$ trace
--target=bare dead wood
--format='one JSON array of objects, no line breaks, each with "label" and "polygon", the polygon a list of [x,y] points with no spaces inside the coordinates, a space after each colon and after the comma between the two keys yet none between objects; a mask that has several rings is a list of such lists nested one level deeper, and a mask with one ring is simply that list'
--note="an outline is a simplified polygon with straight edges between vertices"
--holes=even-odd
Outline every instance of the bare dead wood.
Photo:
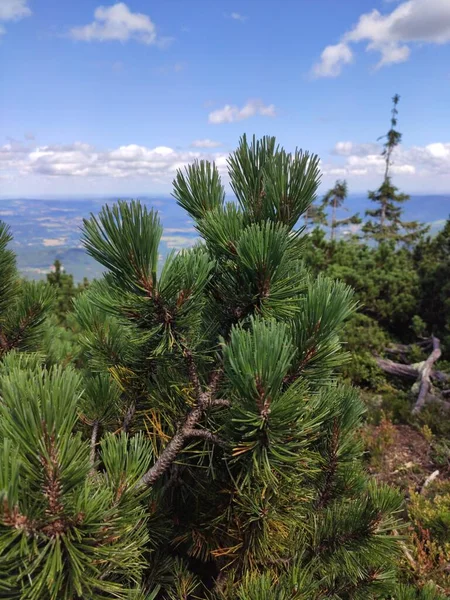
[{"label": "bare dead wood", "polygon": [[420,493],[423,493],[424,490],[438,477],[440,473],[439,470],[436,470],[428,476],[425,480],[420,490]]},{"label": "bare dead wood", "polygon": [[439,359],[442,353],[440,347],[440,340],[432,335],[432,351],[431,353],[420,369],[420,384],[418,397],[412,412],[416,414],[422,410],[432,386],[431,381],[431,374],[434,363]]},{"label": "bare dead wood", "polygon": [[[403,540],[399,540],[399,544],[407,560],[411,567],[414,571],[417,570],[417,564],[408,548]],[[392,533],[393,533],[394,536],[399,537],[399,535],[398,531],[394,529]]]},{"label": "bare dead wood", "polygon": [[385,350],[387,353],[394,354],[399,354],[403,355],[408,353],[414,348],[419,347],[424,348],[431,347],[431,340],[428,338],[419,341],[412,344],[407,345],[398,343],[394,344],[390,344],[390,346],[386,347]]},{"label": "bare dead wood", "polygon": [[377,357],[375,360],[378,366],[384,371],[388,373],[396,376],[416,379],[419,375],[418,369],[414,366],[395,362],[391,360]]},{"label": "bare dead wood", "polygon": [[431,376],[431,378],[437,381],[443,382],[447,382],[450,381],[450,374],[439,371],[432,371]]},{"label": "bare dead wood", "polygon": [[[450,381],[450,375],[442,372],[434,370],[434,365],[441,355],[440,342],[438,338],[432,336],[427,345],[431,345],[432,351],[426,360],[420,363],[410,364],[406,364],[395,362],[389,359],[385,359],[380,357],[375,357],[376,364],[385,372],[395,376],[405,378],[417,380],[413,387],[413,391],[417,391],[418,394],[416,402],[412,412],[416,414],[421,411],[427,400],[433,400],[438,402],[443,405],[449,404],[440,398],[432,395],[432,380],[443,382]],[[402,350],[409,347],[400,345]],[[425,346],[424,342],[419,345]]]},{"label": "bare dead wood", "polygon": [[[380,357],[375,357],[375,360],[378,366],[385,372],[392,375],[405,378],[417,379],[420,373],[418,366],[421,364],[414,364],[410,365],[396,362],[389,359],[384,359]],[[432,370],[430,374],[431,379],[442,382],[450,381],[450,375],[441,371]]]}]

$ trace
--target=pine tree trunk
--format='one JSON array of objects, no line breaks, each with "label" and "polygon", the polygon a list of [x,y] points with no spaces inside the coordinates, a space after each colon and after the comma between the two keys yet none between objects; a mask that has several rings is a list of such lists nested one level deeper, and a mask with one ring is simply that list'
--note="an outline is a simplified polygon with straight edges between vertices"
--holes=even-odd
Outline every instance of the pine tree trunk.
[{"label": "pine tree trunk", "polygon": [[332,224],[331,237],[331,241],[334,241],[335,236],[336,218],[336,198],[334,198],[332,208]]},{"label": "pine tree trunk", "polygon": [[383,230],[385,226],[386,212],[386,199],[383,198],[382,201],[381,211],[381,215],[380,220],[381,230]]}]

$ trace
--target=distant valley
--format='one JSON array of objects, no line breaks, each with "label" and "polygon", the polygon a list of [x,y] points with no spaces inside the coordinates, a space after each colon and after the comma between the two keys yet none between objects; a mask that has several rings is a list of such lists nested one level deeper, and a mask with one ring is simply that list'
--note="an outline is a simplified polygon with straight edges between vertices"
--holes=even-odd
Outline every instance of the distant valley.
[{"label": "distant valley", "polygon": [[[19,270],[25,277],[36,279],[44,278],[49,271],[55,259],[59,259],[67,272],[72,273],[76,281],[98,277],[103,268],[86,254],[80,241],[82,221],[92,213],[97,214],[104,203],[113,204],[115,199],[96,199],[0,199],[0,219],[10,225],[14,238],[11,248],[16,252]],[[172,249],[176,250],[193,245],[196,239],[196,232],[190,219],[171,197],[152,198],[148,197],[139,198],[145,205],[158,211],[164,227],[164,231],[161,245],[161,260]],[[409,220],[416,219],[430,224],[432,233],[438,230],[450,215],[450,196],[433,196],[414,196],[405,205],[405,218]],[[362,196],[349,196],[346,204],[350,213],[358,211],[363,215],[365,209],[369,207],[370,202]]]}]

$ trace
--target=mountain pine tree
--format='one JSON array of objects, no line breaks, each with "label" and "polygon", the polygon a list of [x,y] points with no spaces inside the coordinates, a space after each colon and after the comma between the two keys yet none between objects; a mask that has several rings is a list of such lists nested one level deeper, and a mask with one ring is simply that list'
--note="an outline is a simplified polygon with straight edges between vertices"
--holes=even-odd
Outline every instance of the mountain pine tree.
[{"label": "mountain pine tree", "polygon": [[[396,525],[401,502],[398,493],[367,478],[361,463],[362,446],[356,434],[364,409],[355,391],[337,382],[337,371],[345,359],[339,333],[354,307],[351,290],[344,284],[308,274],[302,263],[302,237],[294,226],[313,201],[319,181],[318,157],[299,151],[288,155],[271,137],[249,143],[245,137],[228,160],[229,177],[238,203],[227,203],[216,166],[201,161],[176,174],[173,195],[194,221],[201,238],[194,248],[169,255],[161,269],[158,260],[162,229],[157,215],[137,202],[116,204],[85,221],[83,239],[87,251],[109,271],[75,300],[86,369],[43,367],[41,357],[28,347],[5,353],[0,369],[0,598],[70,600],[105,598],[244,600],[300,600],[388,598],[394,587],[396,539],[388,534]],[[4,248],[0,254],[2,324],[7,305],[11,265]],[[414,598],[401,590],[394,598]]]},{"label": "mountain pine tree", "polygon": [[419,239],[428,230],[416,221],[407,222],[402,220],[403,203],[409,200],[409,196],[399,192],[398,188],[393,185],[391,178],[391,169],[393,162],[393,151],[401,143],[402,135],[397,129],[398,104],[401,97],[397,94],[392,98],[393,106],[391,113],[391,126],[385,137],[384,149],[382,153],[385,163],[384,179],[378,190],[369,192],[369,199],[379,206],[375,210],[366,210],[366,216],[373,218],[364,224],[363,231],[367,237],[380,242],[391,241],[395,243],[400,242],[410,245]]},{"label": "mountain pine tree", "polygon": [[360,224],[361,220],[358,213],[347,218],[338,220],[336,215],[337,209],[342,207],[347,197],[348,189],[346,180],[340,181],[338,179],[333,187],[324,195],[322,202],[322,206],[327,207],[331,207],[331,241],[335,240],[336,236],[336,230],[341,226],[352,224]]}]

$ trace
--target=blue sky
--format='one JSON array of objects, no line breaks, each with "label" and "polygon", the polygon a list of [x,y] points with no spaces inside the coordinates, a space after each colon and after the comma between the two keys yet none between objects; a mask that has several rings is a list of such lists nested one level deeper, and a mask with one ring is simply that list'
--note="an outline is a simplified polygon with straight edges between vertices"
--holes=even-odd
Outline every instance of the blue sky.
[{"label": "blue sky", "polygon": [[395,157],[394,172],[396,183],[409,193],[450,193],[450,0],[128,0],[125,4],[95,0],[0,0],[0,193],[1,197],[71,195],[147,195],[169,192],[176,169],[196,158],[215,159],[226,180],[226,158],[241,134],[274,135],[289,151],[298,146],[321,156],[324,187],[338,178],[347,178],[351,192],[359,193],[377,184],[383,169],[376,139],[388,129],[391,96],[401,94],[399,124],[404,140]]}]

